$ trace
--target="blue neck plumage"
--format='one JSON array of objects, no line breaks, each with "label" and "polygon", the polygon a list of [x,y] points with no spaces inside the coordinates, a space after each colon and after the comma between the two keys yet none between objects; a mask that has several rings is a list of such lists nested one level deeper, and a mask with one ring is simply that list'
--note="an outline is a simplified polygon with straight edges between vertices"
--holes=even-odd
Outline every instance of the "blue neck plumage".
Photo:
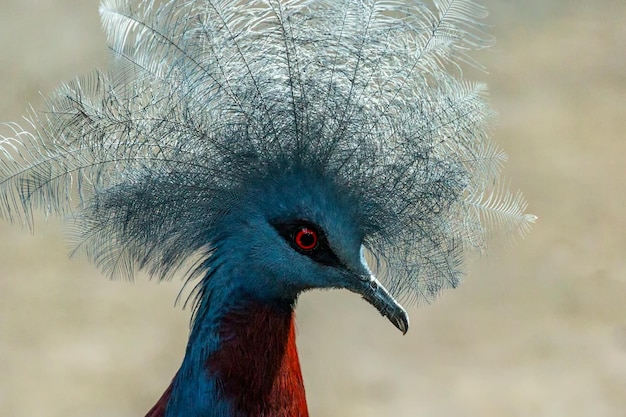
[{"label": "blue neck plumage", "polygon": [[[293,320],[293,308],[296,298],[280,300],[261,300],[252,296],[239,286],[237,262],[215,266],[203,283],[184,360],[170,387],[147,416],[154,417],[221,417],[270,415],[283,416],[307,416],[306,405],[299,363],[295,346],[295,336]],[[282,387],[278,396],[274,387]],[[218,256],[214,254],[213,263],[217,264]]]},{"label": "blue neck plumage", "polygon": [[172,383],[172,392],[167,405],[165,417],[194,416],[207,416],[224,417],[232,415],[229,403],[219,396],[216,380],[207,370],[206,363],[209,356],[219,349],[220,343],[218,332],[220,318],[224,316],[228,310],[230,302],[228,292],[224,290],[223,283],[217,283],[221,280],[219,274],[215,273],[210,284],[206,282],[202,285],[210,285],[210,288],[203,289],[204,293],[199,299],[198,304],[183,363]]}]

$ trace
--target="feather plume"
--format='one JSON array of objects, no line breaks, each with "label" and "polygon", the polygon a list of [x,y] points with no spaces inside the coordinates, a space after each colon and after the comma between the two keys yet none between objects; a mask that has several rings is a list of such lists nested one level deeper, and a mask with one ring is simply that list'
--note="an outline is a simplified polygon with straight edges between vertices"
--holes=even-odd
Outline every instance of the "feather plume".
[{"label": "feather plume", "polygon": [[463,80],[459,66],[474,62],[468,53],[491,43],[479,21],[486,15],[483,8],[470,0],[435,0],[433,9],[418,1],[255,0],[142,1],[102,0],[100,12],[112,55],[109,69],[63,84],[47,102],[45,111],[29,115],[27,130],[12,124],[13,137],[0,137],[0,217],[28,224],[34,208],[73,219],[77,248],[111,274],[131,277],[138,267],[160,278],[168,278],[191,258],[210,252],[212,227],[238,200],[242,191],[277,172],[300,166],[315,167],[354,203],[366,245],[379,269],[378,273],[396,295],[429,300],[442,288],[459,284],[465,249],[482,248],[489,230],[503,225],[509,234],[525,232],[534,218],[524,213],[524,198],[497,184],[506,155],[489,140],[485,126],[490,116],[483,85]]}]

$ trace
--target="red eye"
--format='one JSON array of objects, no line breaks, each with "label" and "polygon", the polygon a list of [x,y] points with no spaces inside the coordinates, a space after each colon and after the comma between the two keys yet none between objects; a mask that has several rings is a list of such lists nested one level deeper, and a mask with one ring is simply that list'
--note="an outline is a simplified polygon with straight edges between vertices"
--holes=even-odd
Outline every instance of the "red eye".
[{"label": "red eye", "polygon": [[301,227],[295,234],[295,242],[298,247],[303,250],[308,251],[313,249],[317,246],[318,240],[318,236],[316,231],[310,228],[305,227]]}]

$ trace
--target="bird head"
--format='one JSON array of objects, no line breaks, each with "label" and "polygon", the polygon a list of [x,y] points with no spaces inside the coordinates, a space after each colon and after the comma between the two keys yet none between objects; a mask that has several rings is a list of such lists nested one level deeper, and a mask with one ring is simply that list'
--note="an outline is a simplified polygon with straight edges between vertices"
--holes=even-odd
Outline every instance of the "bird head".
[{"label": "bird head", "polygon": [[[495,226],[504,225],[507,234],[526,230],[535,217],[524,213],[524,198],[497,184],[505,155],[488,138],[486,123],[490,115],[482,84],[463,80],[457,66],[470,61],[467,52],[487,44],[478,21],[485,11],[473,2],[436,2],[434,11],[419,2],[259,0],[249,5],[230,1],[143,2],[136,8],[129,2],[103,0],[100,11],[113,56],[109,69],[66,83],[49,100],[47,111],[31,116],[29,133],[15,127],[16,139],[0,138],[0,217],[28,219],[37,206],[76,220],[77,249],[113,276],[132,276],[138,267],[164,280],[199,255],[203,286],[211,282],[211,273],[225,260],[238,270],[236,283],[265,298],[288,298],[310,288],[345,288],[360,294],[404,332],[409,321],[394,297],[431,300],[442,288],[458,285],[467,249],[483,249],[485,238]],[[364,260],[367,252],[374,261],[370,266]]]},{"label": "bird head", "polygon": [[228,253],[232,264],[233,259],[246,270],[235,274],[243,278],[236,284],[243,290],[259,299],[272,300],[278,299],[293,300],[302,292],[310,289],[321,288],[347,289],[360,295],[405,334],[408,329],[408,316],[403,308],[384,287],[370,270],[365,258],[364,238],[368,226],[362,223],[363,218],[358,211],[358,200],[353,200],[350,192],[322,171],[302,166],[293,166],[279,171],[272,171],[244,181],[247,187],[237,198],[238,203],[221,220],[214,244],[220,253]]}]

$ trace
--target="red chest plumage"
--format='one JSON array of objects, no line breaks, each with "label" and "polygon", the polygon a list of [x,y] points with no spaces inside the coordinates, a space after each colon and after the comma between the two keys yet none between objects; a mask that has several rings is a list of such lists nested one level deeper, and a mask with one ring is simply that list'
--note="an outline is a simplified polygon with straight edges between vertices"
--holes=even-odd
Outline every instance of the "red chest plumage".
[{"label": "red chest plumage", "polygon": [[227,314],[222,320],[219,330],[221,345],[219,350],[210,355],[207,361],[207,370],[212,378],[216,378],[220,394],[231,403],[235,415],[243,417],[308,417],[304,388],[295,340],[295,330],[293,309],[281,306],[265,305],[255,303]]}]

